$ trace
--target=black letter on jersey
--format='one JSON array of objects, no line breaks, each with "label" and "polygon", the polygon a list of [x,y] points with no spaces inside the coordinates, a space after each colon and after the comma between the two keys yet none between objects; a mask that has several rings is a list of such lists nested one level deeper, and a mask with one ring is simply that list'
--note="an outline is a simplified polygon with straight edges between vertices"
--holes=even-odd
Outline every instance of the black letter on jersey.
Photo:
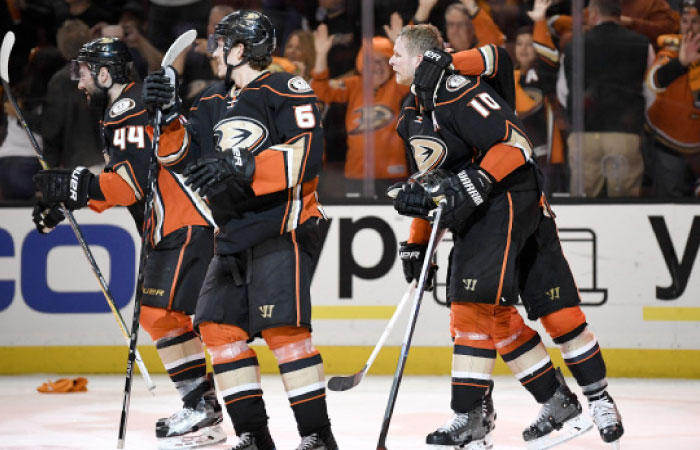
[{"label": "black letter on jersey", "polygon": [[666,264],[671,276],[671,285],[667,287],[663,287],[657,286],[656,291],[657,298],[663,300],[672,300],[676,299],[682,295],[686,287],[700,244],[700,216],[694,216],[690,232],[680,265],[663,216],[650,216],[649,219],[659,245]]},{"label": "black letter on jersey", "polygon": [[[340,298],[352,298],[352,277],[355,275],[363,279],[376,279],[380,278],[390,271],[396,258],[397,250],[397,239],[391,227],[383,219],[376,217],[365,217],[355,222],[350,219],[340,219],[340,227],[339,252],[340,256],[339,273],[340,286],[339,293]],[[382,239],[382,253],[379,261],[374,267],[363,267],[357,263],[352,252],[352,245],[355,235],[363,229],[371,229],[376,231]]]}]

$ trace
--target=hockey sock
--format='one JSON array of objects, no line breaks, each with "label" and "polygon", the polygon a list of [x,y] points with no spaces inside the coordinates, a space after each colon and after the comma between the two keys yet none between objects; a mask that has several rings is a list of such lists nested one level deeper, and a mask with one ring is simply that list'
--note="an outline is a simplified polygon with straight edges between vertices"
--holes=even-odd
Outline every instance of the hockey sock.
[{"label": "hockey sock", "polygon": [[[170,377],[183,400],[200,385],[205,382],[206,370],[206,364],[204,350],[200,338],[194,333],[190,317],[182,312],[147,306],[143,305],[140,320],[141,324],[154,341],[160,358]],[[197,399],[193,399],[196,405]]]},{"label": "hockey sock", "polygon": [[310,332],[306,329],[294,327],[281,327],[263,331],[263,336],[278,361],[280,371],[288,398],[297,422],[298,430],[301,436],[306,436],[330,425],[327,411],[323,364],[321,356],[317,349],[312,344]]},{"label": "hockey sock", "polygon": [[591,400],[596,398],[607,388],[606,368],[600,348],[594,335],[588,328],[585,320],[585,316],[579,307],[570,307],[550,314],[540,319],[555,343],[559,346],[563,357],[569,369],[584,393]]},{"label": "hockey sock", "polygon": [[199,325],[200,332],[210,354],[215,375],[217,388],[221,394],[237,435],[247,432],[255,432],[266,427],[268,420],[261,385],[260,370],[256,353],[247,345],[248,335],[245,331],[238,327],[230,325],[206,322]]},{"label": "hockey sock", "polygon": [[[452,378],[452,393],[451,406],[452,410],[458,413],[466,413],[478,406],[486,394],[489,387],[497,353],[494,348],[480,348],[475,346],[460,345],[469,339],[458,337],[453,349]],[[491,340],[471,343],[485,345],[493,347]]]},{"label": "hockey sock", "polygon": [[553,396],[559,384],[556,379],[553,365],[545,347],[542,343],[539,335],[529,327],[525,327],[525,331],[510,344],[499,346],[506,341],[497,342],[497,347],[501,356],[515,376],[527,390],[531,393],[538,403],[543,403]]}]

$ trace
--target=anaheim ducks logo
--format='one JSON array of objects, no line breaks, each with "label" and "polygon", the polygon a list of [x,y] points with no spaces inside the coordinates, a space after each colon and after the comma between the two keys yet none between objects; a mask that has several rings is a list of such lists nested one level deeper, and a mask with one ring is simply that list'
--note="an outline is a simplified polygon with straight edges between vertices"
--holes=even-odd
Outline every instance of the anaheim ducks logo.
[{"label": "anaheim ducks logo", "polygon": [[461,75],[453,74],[448,77],[446,81],[446,88],[449,92],[453,92],[458,90],[470,83],[469,79]]},{"label": "anaheim ducks logo", "polygon": [[312,90],[310,86],[302,77],[297,76],[292,78],[288,81],[288,85],[289,89],[293,92],[300,93],[306,93]]},{"label": "anaheim ducks logo", "polygon": [[123,98],[114,103],[109,112],[109,116],[112,118],[118,117],[127,111],[135,107],[135,103],[133,99],[129,98]]},{"label": "anaheim ducks logo", "polygon": [[214,133],[216,141],[216,146],[218,151],[236,147],[244,148],[252,152],[267,140],[268,130],[263,124],[256,120],[248,117],[235,116],[226,119],[218,123],[214,128]]},{"label": "anaheim ducks logo", "polygon": [[[370,110],[371,117],[369,121],[370,125],[370,130],[372,131],[380,129],[392,122],[394,118],[393,110],[387,106],[383,105],[373,105]],[[353,115],[360,116],[355,119],[356,127],[347,133],[351,135],[363,133],[366,129],[365,124],[365,116],[366,108],[359,108],[353,111]]]},{"label": "anaheim ducks logo", "polygon": [[409,142],[419,171],[424,173],[437,167],[441,164],[445,157],[447,152],[447,148],[445,144],[442,140],[436,138],[425,136],[414,136]]}]

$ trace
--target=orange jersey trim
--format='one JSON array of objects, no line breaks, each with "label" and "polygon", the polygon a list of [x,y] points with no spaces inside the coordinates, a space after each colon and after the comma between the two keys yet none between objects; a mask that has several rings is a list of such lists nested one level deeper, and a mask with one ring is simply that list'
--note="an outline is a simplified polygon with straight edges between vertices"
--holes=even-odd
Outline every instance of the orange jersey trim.
[{"label": "orange jersey trim", "polygon": [[480,167],[490,174],[497,182],[501,181],[516,169],[526,163],[525,158],[521,149],[505,144],[499,143],[489,149],[480,163]]},{"label": "orange jersey trim", "polygon": [[[105,197],[105,202],[112,206],[117,205],[124,206],[128,206],[136,202],[136,197],[134,191],[129,185],[121,176],[114,172],[104,172],[99,175],[98,180],[100,188]],[[133,175],[133,169],[127,160],[123,163],[126,164]]]},{"label": "orange jersey trim", "polygon": [[144,109],[140,111],[129,115],[122,118],[116,121],[108,122],[104,122],[102,126],[106,126],[118,124],[123,122],[133,117],[135,117],[146,113],[146,109]]},{"label": "orange jersey trim", "polygon": [[495,299],[495,303],[497,306],[501,297],[503,286],[503,281],[507,265],[509,252],[511,243],[511,238],[513,222],[513,210],[512,197],[510,192],[506,192],[508,200],[509,208],[509,216],[508,229],[507,240],[503,260],[497,295]]},{"label": "orange jersey trim", "polygon": [[407,242],[410,243],[423,244],[427,244],[432,230],[431,224],[427,220],[419,218],[414,218],[411,223],[409,235]]}]

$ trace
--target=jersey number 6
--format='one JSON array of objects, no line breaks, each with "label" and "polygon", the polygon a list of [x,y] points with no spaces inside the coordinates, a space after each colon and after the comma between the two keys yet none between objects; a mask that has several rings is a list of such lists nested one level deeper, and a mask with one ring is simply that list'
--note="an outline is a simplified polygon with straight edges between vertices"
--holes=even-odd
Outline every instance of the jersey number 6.
[{"label": "jersey number 6", "polygon": [[294,113],[297,125],[299,128],[306,129],[314,128],[316,124],[315,119],[311,103],[306,105],[298,106],[294,106]]}]

